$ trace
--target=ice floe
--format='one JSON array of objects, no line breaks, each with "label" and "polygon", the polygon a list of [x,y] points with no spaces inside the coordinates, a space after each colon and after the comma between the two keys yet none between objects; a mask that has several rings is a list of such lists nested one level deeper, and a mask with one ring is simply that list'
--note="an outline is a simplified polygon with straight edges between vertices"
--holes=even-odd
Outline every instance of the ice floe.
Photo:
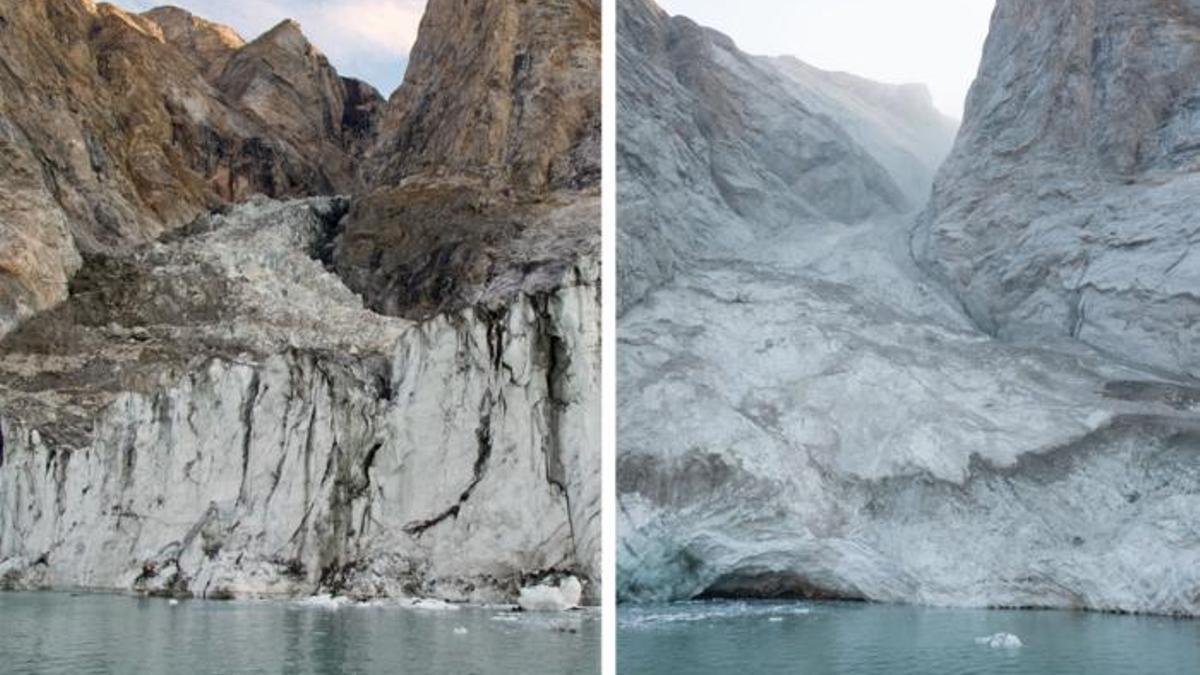
[{"label": "ice floe", "polygon": [[979,637],[975,639],[976,644],[985,645],[994,649],[1013,649],[1022,647],[1023,644],[1019,637],[1013,634],[1001,632],[990,636],[983,637]]}]

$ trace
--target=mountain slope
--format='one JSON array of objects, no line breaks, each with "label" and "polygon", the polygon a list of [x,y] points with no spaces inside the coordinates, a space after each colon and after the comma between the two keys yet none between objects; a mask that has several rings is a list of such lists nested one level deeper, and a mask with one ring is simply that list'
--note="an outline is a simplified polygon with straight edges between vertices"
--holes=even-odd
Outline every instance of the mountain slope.
[{"label": "mountain slope", "polygon": [[[242,48],[233,32],[177,11],[156,10],[145,17],[81,0],[6,1],[0,4],[4,40],[0,40],[0,157],[5,169],[0,179],[0,199],[8,199],[0,226],[0,333],[23,319],[62,300],[81,255],[108,252],[147,241],[225,203],[243,200],[254,193],[283,197],[330,193],[350,183],[345,159],[331,162],[329,146],[341,143],[340,120],[305,135],[279,133],[280,118],[230,99],[209,79],[220,62],[234,59]],[[307,106],[320,111],[322,93],[312,92]]]},{"label": "mountain slope", "polygon": [[[619,598],[628,601],[728,598],[829,598],[976,607],[1058,607],[1195,616],[1200,614],[1200,546],[1190,514],[1200,506],[1198,402],[1200,389],[1188,378],[1129,364],[1064,334],[998,339],[980,328],[955,296],[914,259],[909,248],[917,215],[883,209],[854,221],[792,209],[798,200],[824,205],[830,193],[817,182],[800,182],[790,191],[762,188],[753,212],[738,213],[710,187],[711,168],[742,164],[738,175],[759,180],[793,152],[798,165],[822,148],[828,158],[866,156],[872,160],[832,165],[859,185],[903,160],[917,173],[947,147],[936,116],[916,127],[885,122],[924,109],[923,96],[785,62],[810,111],[819,109],[844,135],[812,135],[807,117],[779,115],[773,137],[798,139],[778,153],[748,153],[739,136],[704,146],[704,136],[667,132],[663,121],[692,120],[691,110],[739,110],[779,96],[778,80],[759,79],[763,92],[746,85],[733,100],[722,86],[676,87],[661,66],[661,51],[630,48],[622,52],[620,77],[633,98],[623,104],[620,193],[638,198],[622,205],[618,226],[625,238],[644,237],[653,222],[666,243],[683,242],[669,281],[652,248],[642,258],[622,259],[622,283],[635,282],[619,324],[618,403]],[[985,158],[974,167],[973,128],[1004,129],[970,118],[955,151],[958,161],[939,172],[941,187],[982,180]],[[642,3],[620,3],[623,27],[662,17]],[[995,63],[1037,82],[1039,69],[1011,56]],[[997,12],[1021,5],[1030,17],[1054,15],[1048,4],[1012,1]],[[1004,90],[993,95],[1015,109],[1030,104]],[[696,57],[704,78],[724,72]],[[682,35],[705,35],[679,18]],[[803,215],[792,222],[769,220],[776,213]],[[987,220],[969,222],[972,233],[987,231]],[[754,233],[732,247],[723,236]],[[1019,160],[996,164],[1019,171]]]},{"label": "mountain slope", "polygon": [[1200,314],[1200,255],[1194,250],[1200,228],[1194,216],[1200,205],[1200,80],[1195,75],[1200,64],[1200,12],[1194,2],[1075,0],[1059,3],[1006,0],[997,5],[978,78],[968,99],[964,126],[955,151],[939,175],[936,190],[914,242],[918,257],[953,291],[974,320],[987,332],[1005,337],[1071,335],[1119,356],[1194,378],[1200,376],[1200,342],[1194,326]]},{"label": "mountain slope", "polygon": [[[349,196],[280,200],[245,194],[284,187],[213,164],[200,173],[240,200],[177,226],[146,216],[147,229],[87,255],[64,292],[0,339],[0,588],[83,588],[211,598],[292,597],[328,592],[353,598],[424,597],[485,602],[515,602],[524,586],[582,581],[586,600],[600,593],[599,366],[599,200],[591,148],[598,148],[598,72],[598,4],[432,1],[413,58],[431,84],[407,83],[390,105],[364,84],[340,79],[291,22],[231,52],[188,31],[216,30],[204,21],[161,10],[187,30],[159,29],[147,19],[104,9],[139,29],[126,37],[165,71],[130,69],[125,86],[200,101],[243,118],[268,159],[275,148],[303,148],[302,165],[319,171],[314,193],[340,188],[349,182],[338,158],[373,148],[373,167],[393,163],[396,126],[415,125],[440,138],[502,137],[485,175],[459,162],[456,145],[431,144],[413,170],[367,172]],[[521,80],[496,89],[490,76],[510,70],[516,49],[532,49],[579,26],[590,26],[566,54],[537,50]],[[394,259],[421,261],[403,278],[415,288],[436,288],[438,302],[419,307],[386,283]],[[179,121],[172,149],[184,154],[225,147],[219,138]],[[550,166],[540,183],[506,172],[512,150]],[[21,146],[35,162],[21,180],[42,187],[36,162],[52,153],[33,141]],[[437,115],[396,114],[408,99],[436,98]],[[534,109],[566,101],[579,107],[573,118]],[[498,32],[489,22],[500,9],[522,22]],[[13,96],[32,96],[38,86],[23,79]],[[365,228],[380,239],[359,250]],[[76,2],[84,28],[93,9]],[[431,251],[424,236],[437,237],[446,248]],[[0,189],[0,200],[25,196]],[[40,31],[49,18],[31,14]]]},{"label": "mountain slope", "polygon": [[[871,217],[916,209],[925,198],[939,145],[948,146],[954,130],[928,103],[907,106],[917,111],[900,113],[880,94],[890,88],[873,83],[864,94],[858,81],[806,67],[793,60],[775,60],[745,55],[725,36],[680,17],[670,17],[648,0],[623,1],[618,18],[619,107],[620,215],[619,251],[622,311],[649,289],[688,267],[693,257],[717,250],[735,250],[758,237],[808,223],[831,220],[852,223]],[[896,123],[917,138],[939,137],[922,158],[884,129]]]}]

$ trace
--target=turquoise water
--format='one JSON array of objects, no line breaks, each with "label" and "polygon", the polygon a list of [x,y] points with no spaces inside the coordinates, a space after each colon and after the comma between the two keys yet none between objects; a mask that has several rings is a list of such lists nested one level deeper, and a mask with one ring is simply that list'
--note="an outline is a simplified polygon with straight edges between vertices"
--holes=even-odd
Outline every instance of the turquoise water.
[{"label": "turquoise water", "polygon": [[391,607],[345,607],[334,609],[282,602],[218,602],[184,601],[174,606],[163,600],[111,595],[75,595],[59,593],[0,593],[0,674],[176,674],[309,673],[458,675],[501,673],[547,675],[599,673],[600,623],[597,612],[550,615],[519,614],[488,609],[427,610]]},{"label": "turquoise water", "polygon": [[[709,675],[779,673],[802,675],[935,675],[958,674],[1053,675],[1064,674],[1113,675],[1181,675],[1200,672],[1200,621],[1049,611],[974,611],[832,603],[725,602],[623,607],[618,612],[618,662],[620,675]],[[994,648],[976,643],[976,638],[1002,633],[1016,634],[1024,644],[1019,648]]]}]

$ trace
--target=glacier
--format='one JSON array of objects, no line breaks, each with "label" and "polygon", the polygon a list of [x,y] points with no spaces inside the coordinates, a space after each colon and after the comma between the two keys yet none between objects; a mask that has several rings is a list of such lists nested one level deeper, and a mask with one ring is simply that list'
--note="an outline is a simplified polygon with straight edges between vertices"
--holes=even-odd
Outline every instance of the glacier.
[{"label": "glacier", "polygon": [[[794,87],[796,64],[745,55],[728,38],[642,1],[623,3],[619,17],[622,112],[619,150],[621,194],[634,196],[620,208],[622,306],[618,330],[618,596],[627,603],[705,598],[851,599],[958,607],[1050,607],[1192,616],[1200,615],[1200,453],[1200,387],[1185,365],[1194,353],[1194,312],[1153,298],[1143,322],[1126,313],[1123,347],[1107,319],[1080,330],[994,329],[976,300],[991,282],[1034,303],[1047,296],[1032,286],[1059,273],[1053,258],[1030,253],[1019,268],[1004,265],[1040,240],[1013,233],[1009,249],[998,230],[976,259],[971,238],[1009,198],[986,167],[1022,163],[1019,151],[988,148],[988,120],[971,118],[972,111],[1009,103],[988,66],[1006,74],[1030,64],[1002,58],[1020,40],[1051,40],[1057,16],[1096,17],[1106,2],[1075,0],[1053,10],[1031,2],[1001,0],[966,122],[956,139],[930,105],[891,124],[891,136],[862,133],[866,120],[897,114],[896,93],[871,97],[887,110],[873,114],[869,103],[836,109],[813,87]],[[1096,260],[1089,273],[1137,277],[1136,244],[1112,238],[1113,256]],[[794,159],[790,181],[777,181],[780,156],[796,148],[817,148],[828,161],[806,172],[806,155]],[[942,167],[902,148],[941,133],[923,146],[951,159]],[[1169,191],[1184,190],[1185,175],[1174,184],[1141,192],[1172,210]],[[847,86],[843,75],[801,68],[828,90]],[[1157,349],[1136,339],[1140,332],[1171,339],[1177,350]],[[1013,273],[972,282],[965,274],[1007,269]],[[1057,197],[1038,202],[1052,221]],[[1020,71],[1039,96],[1036,71]],[[1098,19],[1090,24],[1101,36],[1112,27]],[[753,147],[775,140],[778,152]],[[1142,248],[1151,263],[1158,243]],[[1009,32],[1017,16],[1024,32]]]}]

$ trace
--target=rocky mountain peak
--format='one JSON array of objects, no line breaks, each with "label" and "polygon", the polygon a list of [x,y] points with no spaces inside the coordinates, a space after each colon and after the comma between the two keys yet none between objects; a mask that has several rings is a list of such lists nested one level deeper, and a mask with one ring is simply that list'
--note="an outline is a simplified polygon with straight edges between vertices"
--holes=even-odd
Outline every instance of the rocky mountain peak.
[{"label": "rocky mountain peak", "polygon": [[232,28],[200,18],[177,6],[161,6],[145,12],[142,16],[154,22],[162,31],[164,39],[183,51],[200,69],[211,80],[219,74],[230,57],[245,44],[245,40]]},{"label": "rocky mountain peak", "polygon": [[295,54],[303,55],[316,50],[304,33],[300,24],[292,19],[284,19],[258,38],[254,42],[262,44],[268,43],[278,48],[288,50]]},{"label": "rocky mountain peak", "polygon": [[272,128],[276,134],[298,145],[318,151],[334,192],[349,192],[354,185],[355,160],[349,153],[362,148],[358,138],[343,129],[347,94],[343,81],[326,57],[312,45],[296,21],[285,20],[243,47],[231,56],[214,84],[232,102],[250,111]]}]

